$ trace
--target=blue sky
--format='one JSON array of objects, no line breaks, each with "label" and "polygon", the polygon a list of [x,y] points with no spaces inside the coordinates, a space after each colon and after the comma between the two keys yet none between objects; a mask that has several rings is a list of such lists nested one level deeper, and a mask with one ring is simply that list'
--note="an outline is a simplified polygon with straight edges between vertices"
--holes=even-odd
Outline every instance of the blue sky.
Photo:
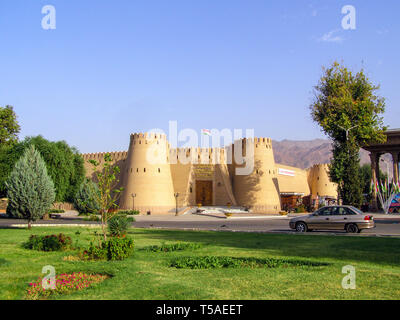
[{"label": "blue sky", "polygon": [[[43,1],[35,0],[0,0],[0,105],[13,104],[18,115],[21,127],[21,137],[40,134],[50,140],[65,140],[83,152],[127,150],[130,133],[145,131],[154,128],[168,129],[168,120],[178,120],[178,129],[191,128],[195,129],[254,128],[256,136],[280,139],[305,140],[324,137],[317,125],[311,121],[308,109],[312,96],[312,89],[320,77],[322,67],[338,59],[354,70],[364,67],[373,82],[381,84],[380,94],[387,99],[386,124],[393,128],[399,127],[400,93],[397,76],[400,69],[399,48],[400,2],[396,0],[378,1],[374,0],[350,1],[326,0],[320,1],[287,0],[279,1],[257,0],[128,0],[84,0]],[[343,6],[349,4],[356,8],[357,30],[343,30],[341,24]],[[42,30],[42,7],[49,4],[56,8],[56,30]]]}]

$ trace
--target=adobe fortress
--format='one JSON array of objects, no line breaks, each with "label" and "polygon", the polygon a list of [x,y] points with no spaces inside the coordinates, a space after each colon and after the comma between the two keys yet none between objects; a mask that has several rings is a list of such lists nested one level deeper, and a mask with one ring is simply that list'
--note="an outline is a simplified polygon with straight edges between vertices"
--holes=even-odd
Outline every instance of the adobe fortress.
[{"label": "adobe fortress", "polygon": [[[153,214],[165,214],[174,212],[177,199],[179,209],[200,204],[204,206],[225,206],[229,203],[233,206],[248,207],[252,212],[271,214],[278,213],[281,209],[306,201],[315,203],[319,199],[335,200],[337,196],[336,184],[330,182],[326,164],[314,166],[306,170],[275,163],[271,138],[242,139],[227,147],[206,149],[198,148],[171,148],[165,134],[137,133],[131,135],[128,152],[110,152],[114,164],[120,167],[119,187],[125,187],[119,202],[119,209],[135,209],[144,214],[149,211]],[[94,159],[102,164],[105,153],[83,154],[88,178],[94,178],[92,167],[87,160]],[[254,165],[250,166],[246,157],[247,150],[254,150]],[[242,164],[235,163],[235,149],[245,159]],[[253,169],[247,174],[237,174],[247,167]]]}]

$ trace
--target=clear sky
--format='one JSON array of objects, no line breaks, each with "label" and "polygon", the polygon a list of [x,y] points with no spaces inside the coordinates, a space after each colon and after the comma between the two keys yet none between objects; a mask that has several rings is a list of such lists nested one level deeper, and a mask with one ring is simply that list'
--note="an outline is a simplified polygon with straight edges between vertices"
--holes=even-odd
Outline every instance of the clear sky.
[{"label": "clear sky", "polygon": [[[65,140],[83,152],[117,151],[128,149],[129,133],[146,131],[153,128],[161,128],[167,131],[169,120],[178,120],[178,129],[191,128],[195,129],[254,128],[256,136],[280,139],[306,140],[325,137],[310,119],[308,107],[312,97],[312,89],[320,77],[322,66],[338,60],[355,70],[364,67],[373,82],[381,84],[380,94],[387,99],[386,124],[393,128],[399,127],[400,106],[399,71],[400,0],[352,0],[343,1],[335,0],[312,1],[294,0],[83,0],[0,0],[0,105],[13,104],[22,128],[20,137],[42,134],[48,140]],[[342,6],[351,4],[356,8],[356,30],[342,29]],[[56,30],[43,30],[41,22],[44,16],[41,12],[44,5],[53,5],[56,10]]]}]

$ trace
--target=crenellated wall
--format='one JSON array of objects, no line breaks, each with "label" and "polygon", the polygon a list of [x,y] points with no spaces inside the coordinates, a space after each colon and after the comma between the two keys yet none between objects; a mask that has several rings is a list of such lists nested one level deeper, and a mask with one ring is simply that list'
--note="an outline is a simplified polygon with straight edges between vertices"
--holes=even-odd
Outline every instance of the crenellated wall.
[{"label": "crenellated wall", "polygon": [[[237,141],[232,145],[222,148],[171,148],[166,135],[153,133],[136,133],[131,135],[128,151],[111,152],[112,164],[120,166],[119,186],[124,188],[119,204],[120,209],[137,209],[144,215],[148,211],[157,214],[174,213],[176,204],[174,194],[180,194],[177,200],[179,208],[196,205],[197,182],[208,182],[212,190],[212,205],[224,205],[229,204],[250,207],[253,212],[266,213],[277,213],[281,210],[280,192],[298,192],[306,195],[310,193],[322,195],[331,195],[336,186],[330,182],[324,165],[315,166],[306,171],[296,168],[275,164],[271,138],[260,138],[244,139]],[[83,154],[87,176],[95,180],[92,168],[88,161],[92,159],[100,163],[99,169],[103,168],[105,152],[99,153]],[[291,170],[297,174],[290,177],[277,174],[280,168],[284,170]],[[234,156],[235,150],[244,158],[244,163],[237,163]],[[254,160],[254,166],[251,171],[246,174],[239,173],[247,166],[251,166]],[[254,152],[254,158],[249,158],[252,148]],[[246,152],[246,146],[250,148]]]}]

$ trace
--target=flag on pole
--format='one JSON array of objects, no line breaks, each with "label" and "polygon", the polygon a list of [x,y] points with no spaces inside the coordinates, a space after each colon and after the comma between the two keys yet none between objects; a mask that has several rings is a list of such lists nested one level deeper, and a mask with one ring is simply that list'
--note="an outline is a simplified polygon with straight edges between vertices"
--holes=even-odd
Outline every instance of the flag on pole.
[{"label": "flag on pole", "polygon": [[370,193],[373,193],[374,186],[373,179],[371,179],[370,188]]},{"label": "flag on pole", "polygon": [[207,129],[202,129],[202,134],[204,135],[211,136],[211,131]]}]

